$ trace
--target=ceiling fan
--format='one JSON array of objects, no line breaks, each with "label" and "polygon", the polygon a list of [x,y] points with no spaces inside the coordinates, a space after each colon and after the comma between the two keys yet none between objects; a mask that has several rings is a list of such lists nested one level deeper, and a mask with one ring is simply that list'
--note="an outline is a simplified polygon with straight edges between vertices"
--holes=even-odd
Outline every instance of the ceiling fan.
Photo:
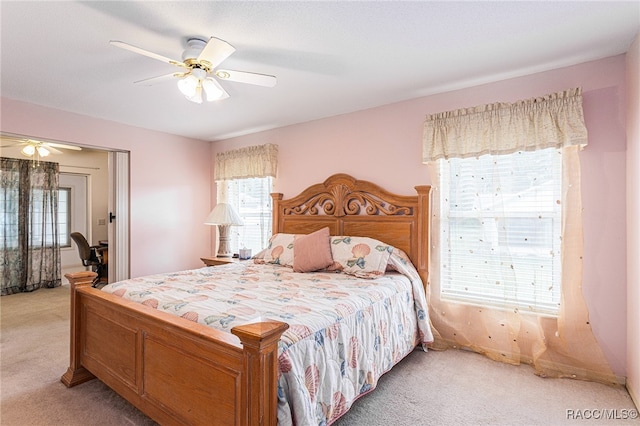
[{"label": "ceiling fan", "polygon": [[243,71],[229,70],[216,68],[233,53],[237,50],[225,41],[211,36],[208,41],[198,38],[191,38],[187,40],[187,46],[182,55],[182,61],[175,60],[143,49],[121,41],[111,40],[110,44],[117,47],[183,68],[183,71],[137,81],[133,84],[150,85],[177,78],[178,87],[188,100],[197,103],[203,103],[203,91],[207,101],[221,100],[229,97],[229,95],[216,79],[245,83],[268,87],[272,87],[276,85],[277,80],[275,76]]},{"label": "ceiling fan", "polygon": [[[21,153],[26,156],[31,157],[46,157],[52,154],[64,154],[60,149],[79,151],[81,151],[82,147],[76,146],[30,139],[20,138],[10,136],[2,135],[2,148],[8,147],[23,146]],[[4,143],[6,139],[7,144]]]}]

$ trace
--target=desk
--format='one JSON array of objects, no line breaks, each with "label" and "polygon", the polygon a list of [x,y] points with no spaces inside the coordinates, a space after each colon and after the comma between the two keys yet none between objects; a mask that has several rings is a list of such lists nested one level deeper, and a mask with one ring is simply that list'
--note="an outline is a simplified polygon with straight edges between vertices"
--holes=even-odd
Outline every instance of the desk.
[{"label": "desk", "polygon": [[102,258],[102,268],[100,282],[108,283],[108,243],[102,239],[99,243],[99,247],[96,249],[100,254]]},{"label": "desk", "polygon": [[101,247],[97,250],[101,253],[102,257],[102,262],[105,266],[105,269],[108,262],[108,246],[103,246],[105,247]]}]

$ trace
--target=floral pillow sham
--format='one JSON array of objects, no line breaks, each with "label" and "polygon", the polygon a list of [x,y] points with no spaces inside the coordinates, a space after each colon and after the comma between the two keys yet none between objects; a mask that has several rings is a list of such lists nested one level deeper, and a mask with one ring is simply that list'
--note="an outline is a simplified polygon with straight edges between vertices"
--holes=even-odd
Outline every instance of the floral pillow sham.
[{"label": "floral pillow sham", "polygon": [[329,270],[338,271],[362,278],[377,278],[385,273],[393,247],[380,241],[367,237],[335,236],[330,237],[333,260],[333,264],[328,268]]},{"label": "floral pillow sham", "polygon": [[[291,267],[300,272],[309,272],[317,270],[323,270],[341,272],[363,278],[376,278],[384,274],[388,270],[396,269],[390,261],[390,255],[405,254],[394,247],[375,239],[367,237],[345,236],[328,236],[328,228],[324,228],[311,234],[274,234],[270,239],[268,247],[253,257],[255,263],[268,263]],[[321,240],[327,237],[330,248],[330,257],[326,250],[326,246]],[[311,241],[319,248],[315,251],[308,248],[307,241]],[[299,245],[300,249],[296,256],[295,246],[298,238],[303,239]]]}]

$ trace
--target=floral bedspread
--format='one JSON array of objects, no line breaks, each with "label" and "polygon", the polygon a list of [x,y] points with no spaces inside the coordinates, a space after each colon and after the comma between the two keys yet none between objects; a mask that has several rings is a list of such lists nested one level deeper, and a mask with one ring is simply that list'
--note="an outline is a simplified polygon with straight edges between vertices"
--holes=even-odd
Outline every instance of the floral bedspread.
[{"label": "floral bedspread", "polygon": [[104,286],[103,291],[224,331],[243,323],[272,319],[287,322],[290,326],[279,343],[279,396],[278,419],[280,425],[328,425],[345,413],[356,399],[374,388],[380,376],[413,350],[417,343],[425,344],[433,340],[429,324],[424,289],[417,273],[411,264],[395,258],[397,272],[388,273],[377,279],[364,279],[340,273],[319,272],[311,273],[295,273],[289,268],[276,265],[261,265],[245,262],[131,279]]}]

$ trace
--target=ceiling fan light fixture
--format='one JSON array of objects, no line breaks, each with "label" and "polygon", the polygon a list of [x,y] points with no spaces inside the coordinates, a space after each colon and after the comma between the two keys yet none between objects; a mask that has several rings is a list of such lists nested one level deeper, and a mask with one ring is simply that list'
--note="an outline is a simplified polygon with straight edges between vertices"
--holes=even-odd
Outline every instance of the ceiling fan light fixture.
[{"label": "ceiling fan light fixture", "polygon": [[49,155],[50,153],[50,151],[44,147],[42,146],[37,146],[36,149],[40,157],[45,157]]},{"label": "ceiling fan light fixture", "polygon": [[35,146],[30,144],[25,146],[24,146],[21,151],[23,155],[30,157],[34,155],[36,151]]},{"label": "ceiling fan light fixture", "polygon": [[193,96],[186,96],[187,99],[195,103],[201,104],[203,101],[202,91],[202,87],[198,86]]},{"label": "ceiling fan light fixture", "polygon": [[195,95],[200,84],[200,80],[194,75],[191,74],[178,81],[178,87],[181,93],[187,97],[187,98],[192,97]]},{"label": "ceiling fan light fixture", "polygon": [[40,157],[45,157],[50,155],[50,150],[43,146],[38,144],[29,143],[22,148],[21,153],[26,156],[31,157],[37,154]]},{"label": "ceiling fan light fixture", "polygon": [[206,95],[207,100],[209,102],[221,99],[224,95],[224,91],[220,88],[212,78],[205,78],[202,82],[202,86]]},{"label": "ceiling fan light fixture", "polygon": [[[140,80],[134,83],[139,84],[150,85],[174,78],[179,78],[177,84],[180,91],[190,100],[197,102],[201,101],[204,95],[210,101],[222,100],[229,97],[229,93],[218,83],[218,79],[269,87],[274,87],[277,81],[275,76],[244,71],[216,69],[219,65],[235,52],[235,48],[225,41],[214,37],[205,38],[188,38],[186,48],[183,52],[182,61],[177,60],[151,52],[118,40],[111,40],[110,44],[117,47],[158,60],[164,63],[180,67],[183,71],[156,77]],[[208,77],[209,73],[215,78]],[[206,81],[210,78],[213,83]]]}]

